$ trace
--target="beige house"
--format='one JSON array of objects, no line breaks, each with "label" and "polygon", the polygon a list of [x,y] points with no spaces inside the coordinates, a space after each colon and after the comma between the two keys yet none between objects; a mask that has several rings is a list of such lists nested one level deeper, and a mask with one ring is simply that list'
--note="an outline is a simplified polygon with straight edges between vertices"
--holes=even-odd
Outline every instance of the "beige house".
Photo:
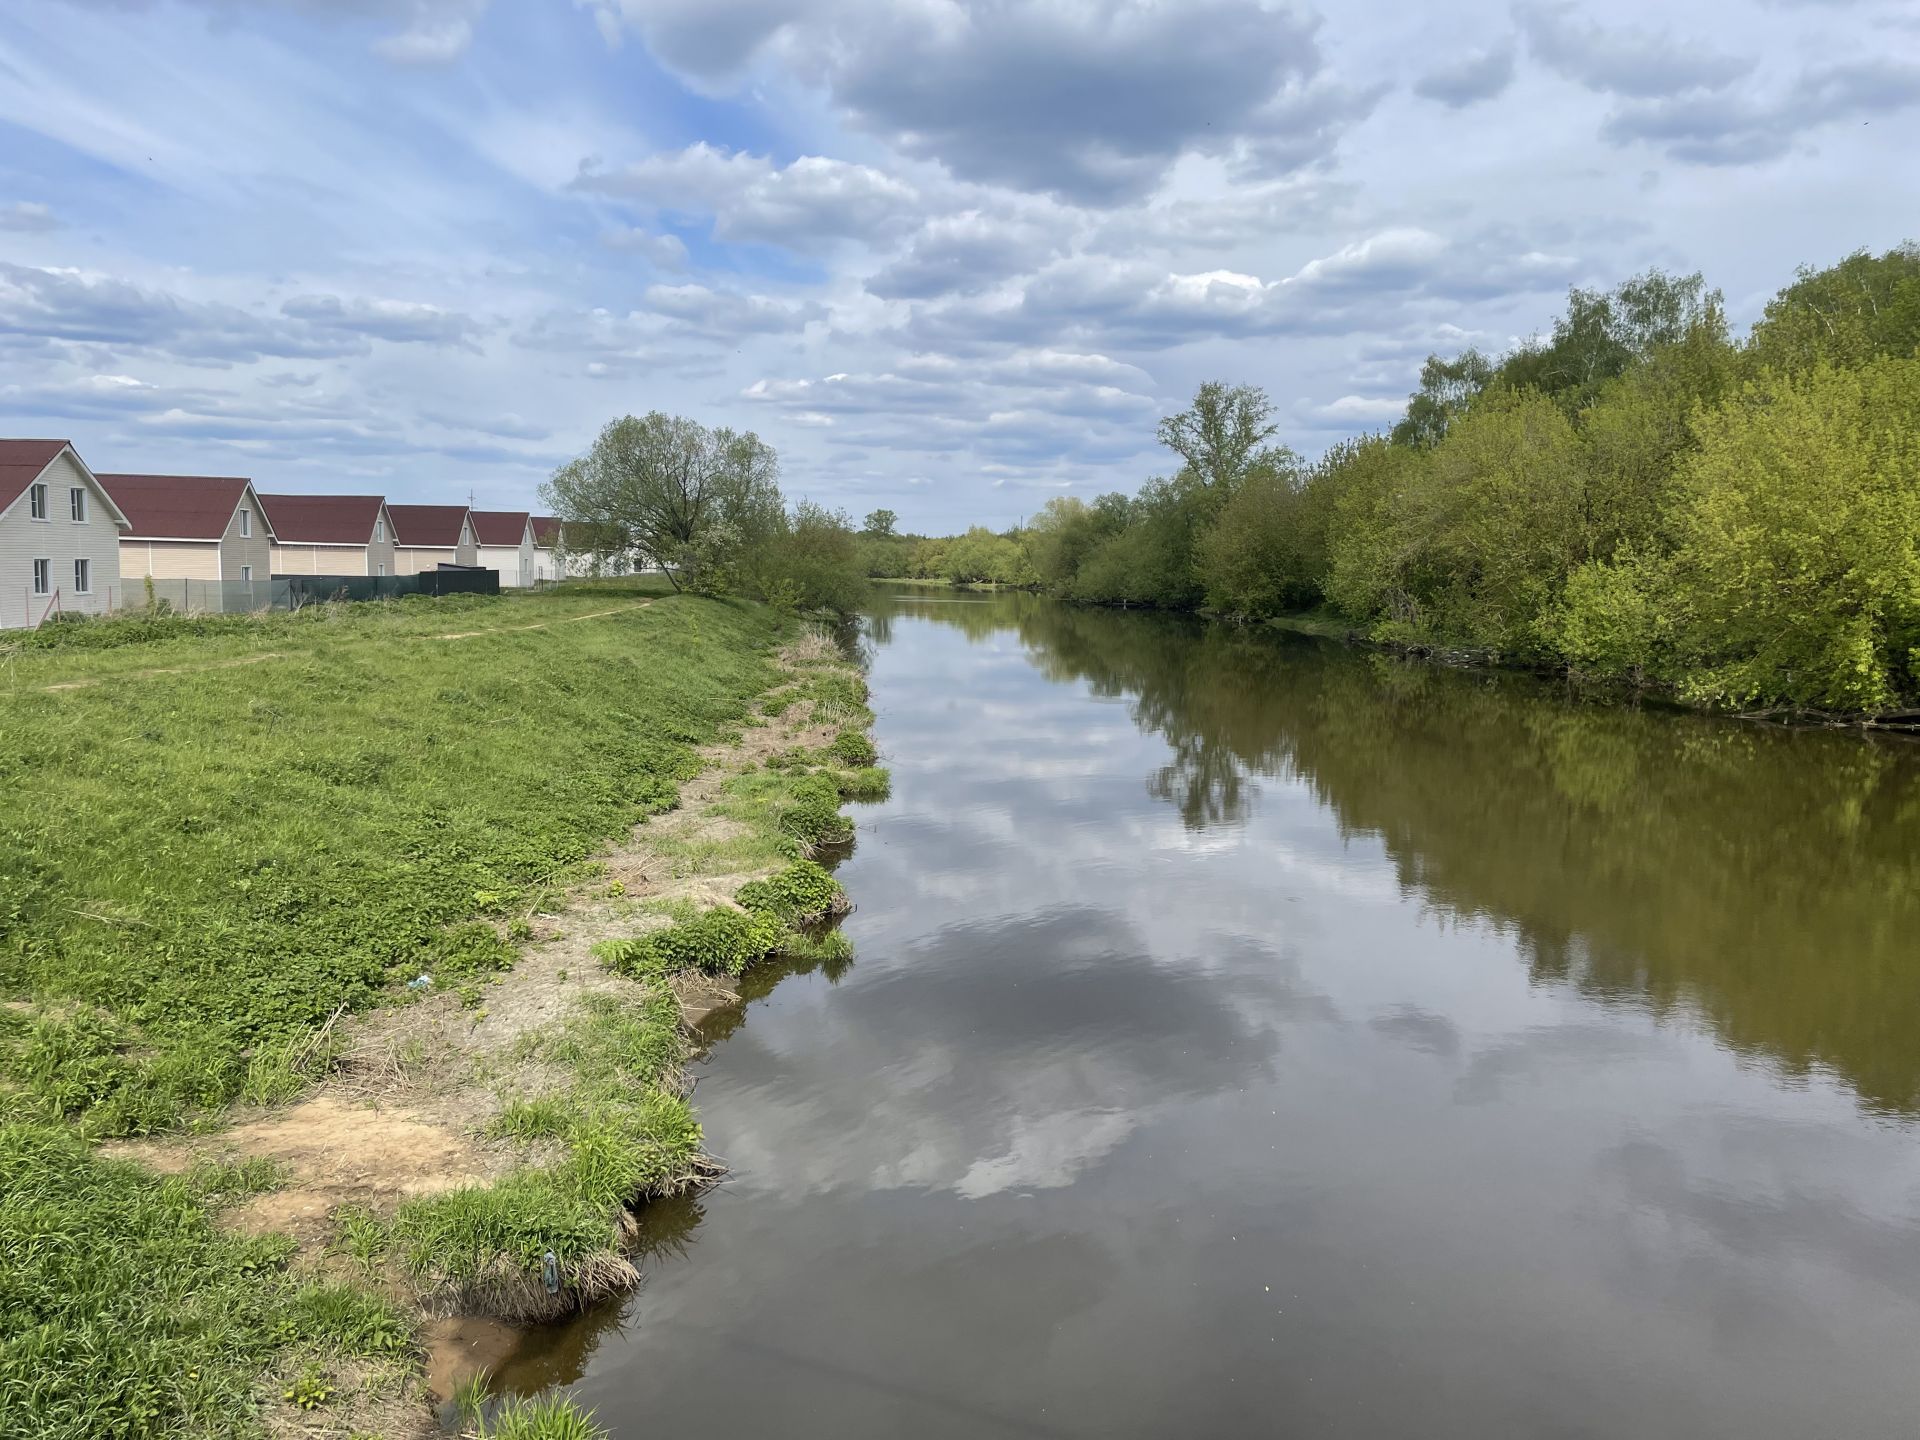
[{"label": "beige house", "polygon": [[[125,474],[101,474],[98,478],[128,518],[130,527],[121,535],[120,562],[123,578],[131,586],[149,577],[155,580],[202,582],[171,598],[196,608],[245,609],[268,603],[273,532],[250,480],[240,477]],[[172,587],[155,587],[159,595]]]},{"label": "beige house", "polygon": [[372,576],[396,575],[394,523],[383,497],[368,495],[307,495],[267,494],[259,497],[271,522],[274,539],[271,564],[273,574]]},{"label": "beige house", "polygon": [[475,567],[478,563],[478,548],[470,511],[465,505],[393,505],[386,507],[395,529],[395,573],[404,575],[433,570],[443,564]]},{"label": "beige house", "polygon": [[123,604],[119,540],[128,518],[66,440],[40,440],[0,440],[0,627],[31,627],[57,612],[104,613]]},{"label": "beige house", "polygon": [[470,513],[477,540],[478,565],[498,571],[502,588],[525,588],[533,585],[535,577],[535,552],[534,533],[529,512],[496,512],[475,510]]}]

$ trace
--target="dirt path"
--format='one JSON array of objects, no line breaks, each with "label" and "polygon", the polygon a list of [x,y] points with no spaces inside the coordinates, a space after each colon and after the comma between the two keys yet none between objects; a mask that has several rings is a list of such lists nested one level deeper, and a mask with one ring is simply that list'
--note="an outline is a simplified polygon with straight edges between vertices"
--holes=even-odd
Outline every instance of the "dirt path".
[{"label": "dirt path", "polygon": [[[274,651],[195,666],[160,667],[128,672],[123,675],[87,677],[40,687],[45,694],[100,686],[110,680],[139,679],[209,672],[253,665],[276,659],[298,658],[312,653],[308,651]],[[407,639],[424,639],[436,641],[455,641],[495,634],[542,630],[558,625],[607,617],[647,608],[655,602],[651,600],[586,614],[522,625],[498,626],[463,632],[452,632],[435,635],[400,637]]]}]

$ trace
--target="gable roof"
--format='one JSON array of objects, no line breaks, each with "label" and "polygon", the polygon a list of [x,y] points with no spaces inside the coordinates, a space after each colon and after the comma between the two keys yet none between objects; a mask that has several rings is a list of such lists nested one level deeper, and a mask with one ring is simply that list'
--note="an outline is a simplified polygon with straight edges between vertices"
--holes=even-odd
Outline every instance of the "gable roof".
[{"label": "gable roof", "polygon": [[[124,539],[220,540],[252,482],[245,478],[174,475],[100,474],[95,475],[131,524]],[[271,537],[271,523],[266,528]]]},{"label": "gable roof", "polygon": [[121,507],[65,439],[0,439],[0,512],[8,509],[46,470],[63,452],[72,454],[75,464],[105,499],[107,507],[118,524],[127,525],[128,518]]},{"label": "gable roof", "polygon": [[387,508],[394,523],[397,544],[408,547],[456,548],[459,543],[463,519],[469,514],[468,507],[460,505],[411,505],[389,504]]},{"label": "gable roof", "polygon": [[522,543],[530,519],[529,512],[496,512],[473,510],[471,514],[477,541],[481,545],[505,547],[516,547]]},{"label": "gable roof", "polygon": [[274,536],[282,543],[366,545],[371,541],[384,498],[377,495],[323,495],[261,494],[258,499],[268,515]]},{"label": "gable roof", "polygon": [[556,548],[562,537],[563,523],[557,516],[530,516],[530,522],[533,528],[535,545],[541,548]]}]

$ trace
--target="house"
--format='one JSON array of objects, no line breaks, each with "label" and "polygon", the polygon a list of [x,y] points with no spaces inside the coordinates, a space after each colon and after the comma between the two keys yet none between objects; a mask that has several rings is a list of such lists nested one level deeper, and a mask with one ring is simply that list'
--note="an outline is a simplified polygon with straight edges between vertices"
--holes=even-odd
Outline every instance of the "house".
[{"label": "house", "polygon": [[477,566],[477,544],[469,509],[463,505],[413,505],[391,504],[387,508],[395,529],[395,574],[407,575],[434,569],[443,564]]},{"label": "house", "polygon": [[529,516],[534,543],[534,578],[537,583],[549,583],[564,578],[567,572],[564,563],[563,524],[556,516]]},{"label": "house", "polygon": [[102,473],[97,477],[130,522],[120,541],[120,569],[129,587],[147,579],[204,583],[158,590],[186,608],[242,611],[267,604],[273,533],[250,480],[240,477]]},{"label": "house", "polygon": [[535,578],[535,552],[534,535],[529,512],[497,512],[476,510],[470,512],[477,542],[478,565],[499,571],[502,588],[531,587]]},{"label": "house", "polygon": [[106,613],[124,601],[120,564],[120,535],[129,523],[123,511],[66,440],[0,440],[0,627],[30,627],[56,612]]},{"label": "house", "polygon": [[271,522],[274,538],[271,567],[274,574],[387,576],[396,573],[394,523],[383,497],[374,495],[315,495],[263,494],[259,498]]}]

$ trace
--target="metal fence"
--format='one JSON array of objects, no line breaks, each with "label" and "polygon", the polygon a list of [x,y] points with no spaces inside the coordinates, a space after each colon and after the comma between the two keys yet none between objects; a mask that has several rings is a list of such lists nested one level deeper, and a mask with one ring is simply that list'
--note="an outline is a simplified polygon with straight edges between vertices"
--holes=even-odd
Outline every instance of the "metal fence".
[{"label": "metal fence", "polygon": [[0,589],[0,628],[34,628],[57,615],[121,613],[159,603],[181,614],[241,613],[291,610],[336,600],[365,601],[415,595],[500,594],[500,577],[497,569],[449,568],[399,576],[285,574],[262,580],[227,582],[178,578],[134,578],[79,596],[22,592],[19,597]]}]

